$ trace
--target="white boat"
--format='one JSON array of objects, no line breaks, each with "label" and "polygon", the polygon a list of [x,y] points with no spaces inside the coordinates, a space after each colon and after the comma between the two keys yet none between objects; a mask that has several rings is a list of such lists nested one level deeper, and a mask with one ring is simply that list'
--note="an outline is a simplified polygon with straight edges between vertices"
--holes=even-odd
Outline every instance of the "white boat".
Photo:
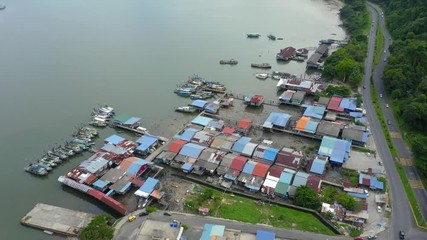
[{"label": "white boat", "polygon": [[179,107],[175,108],[175,111],[187,113],[192,113],[196,111],[197,109],[195,107],[189,106],[181,106],[183,107]]},{"label": "white boat", "polygon": [[268,74],[264,73],[259,73],[255,75],[256,77],[256,78],[260,79],[264,79],[268,78]]}]

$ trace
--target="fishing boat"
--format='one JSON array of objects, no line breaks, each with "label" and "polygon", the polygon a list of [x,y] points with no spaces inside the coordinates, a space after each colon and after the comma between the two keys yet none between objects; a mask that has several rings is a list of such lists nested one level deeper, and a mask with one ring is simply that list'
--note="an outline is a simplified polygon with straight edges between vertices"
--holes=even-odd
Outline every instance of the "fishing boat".
[{"label": "fishing boat", "polygon": [[52,168],[49,164],[38,161],[39,162],[36,162],[37,165],[42,167],[46,169],[47,172],[48,170],[48,172],[52,170]]},{"label": "fishing boat", "polygon": [[175,108],[175,111],[179,112],[188,113],[194,113],[197,109],[195,107],[189,106],[183,106]]},{"label": "fishing boat", "polygon": [[267,79],[268,78],[268,74],[264,73],[258,73],[254,76],[256,76],[256,78],[261,79]]},{"label": "fishing boat", "polygon": [[96,127],[106,127],[108,125],[108,121],[105,119],[97,117],[94,117],[89,123],[89,125]]},{"label": "fishing boat", "polygon": [[49,160],[45,158],[40,159],[38,162],[41,163],[46,164],[51,167],[52,167],[52,168],[57,166],[57,164],[52,161]]},{"label": "fishing boat", "polygon": [[259,38],[261,35],[258,33],[247,33],[247,37],[250,38]]},{"label": "fishing boat", "polygon": [[238,64],[238,61],[234,59],[231,59],[227,60],[220,60],[220,64],[225,64],[234,65]]},{"label": "fishing boat", "polygon": [[258,68],[270,69],[271,67],[271,65],[267,63],[263,63],[257,64],[253,63],[252,62],[251,67]]},{"label": "fishing boat", "polygon": [[275,36],[271,34],[270,33],[267,37],[271,40],[276,40],[276,36]]},{"label": "fishing boat", "polygon": [[37,175],[42,176],[47,175],[48,171],[43,167],[36,163],[31,163],[23,169],[26,170],[24,171]]},{"label": "fishing boat", "polygon": [[334,43],[336,41],[332,39],[328,39],[324,40],[325,39],[321,40],[320,39],[319,44],[323,44],[330,45]]},{"label": "fishing boat", "polygon": [[195,100],[200,99],[202,100],[210,98],[214,95],[213,94],[212,92],[204,91],[203,92],[195,93],[197,94],[192,94],[190,95],[190,99]]}]

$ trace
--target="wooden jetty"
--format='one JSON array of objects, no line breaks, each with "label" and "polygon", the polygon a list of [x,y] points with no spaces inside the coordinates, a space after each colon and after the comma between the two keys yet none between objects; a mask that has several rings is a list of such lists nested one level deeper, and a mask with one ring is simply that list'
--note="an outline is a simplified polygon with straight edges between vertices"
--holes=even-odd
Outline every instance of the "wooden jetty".
[{"label": "wooden jetty", "polygon": [[86,213],[72,210],[51,205],[41,203],[37,203],[34,208],[21,219],[21,224],[32,227],[41,229],[48,232],[51,232],[69,236],[77,237],[79,233],[82,229],[88,225],[95,216],[95,214]]}]

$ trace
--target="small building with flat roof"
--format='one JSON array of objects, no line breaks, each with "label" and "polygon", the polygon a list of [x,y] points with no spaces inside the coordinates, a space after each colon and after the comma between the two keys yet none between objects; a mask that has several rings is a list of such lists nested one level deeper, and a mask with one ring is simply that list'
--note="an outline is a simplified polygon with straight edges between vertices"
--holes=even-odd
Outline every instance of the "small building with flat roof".
[{"label": "small building with flat roof", "polygon": [[343,127],[343,125],[334,122],[324,121],[320,121],[318,126],[317,128],[316,135],[321,136],[328,136],[337,138],[340,134],[341,130]]}]

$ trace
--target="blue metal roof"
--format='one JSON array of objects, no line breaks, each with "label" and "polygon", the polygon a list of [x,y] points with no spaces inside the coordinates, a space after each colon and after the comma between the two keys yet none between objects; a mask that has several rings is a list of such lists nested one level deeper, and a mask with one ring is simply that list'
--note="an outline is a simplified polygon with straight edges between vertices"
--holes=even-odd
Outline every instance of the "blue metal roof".
[{"label": "blue metal roof", "polygon": [[305,116],[314,117],[312,118],[322,119],[326,108],[323,106],[314,106],[308,105],[303,115]]},{"label": "blue metal roof", "polygon": [[242,137],[234,143],[232,147],[232,151],[239,152],[237,153],[242,153],[246,144],[250,142],[251,138],[247,137]]},{"label": "blue metal roof", "polygon": [[156,179],[150,177],[148,178],[147,178],[143,185],[138,189],[143,192],[151,194],[150,193],[152,192],[159,181]]},{"label": "blue metal roof", "polygon": [[189,105],[194,106],[200,108],[204,108],[207,103],[207,101],[201,100],[195,100]]},{"label": "blue metal roof", "polygon": [[310,120],[309,120],[306,125],[304,129],[305,132],[314,133],[318,130],[317,129],[319,122],[314,121]]},{"label": "blue metal roof", "polygon": [[119,193],[123,193],[127,191],[129,188],[130,190],[131,184],[131,182],[130,182],[126,183],[126,184],[123,188],[119,190]]},{"label": "blue metal roof", "polygon": [[208,102],[205,106],[205,110],[208,112],[213,113],[217,113],[220,107],[220,105],[212,102]]},{"label": "blue metal roof", "polygon": [[309,176],[309,174],[302,172],[297,172],[295,175],[293,182],[293,184],[292,185],[297,187],[300,186],[305,186],[307,182],[307,180]]},{"label": "blue metal roof", "polygon": [[207,117],[202,116],[198,116],[192,120],[191,123],[198,125],[205,126],[206,126],[214,119]]},{"label": "blue metal roof", "polygon": [[327,136],[324,136],[322,139],[321,146],[319,147],[318,154],[330,157],[330,159],[332,163],[341,164],[348,158],[351,146],[351,142],[348,141]]},{"label": "blue metal roof", "polygon": [[124,124],[127,125],[132,125],[138,123],[141,119],[142,118],[135,117],[131,117],[131,118],[127,120]]},{"label": "blue metal roof", "polygon": [[256,235],[256,240],[275,240],[275,233],[270,231],[261,230],[257,230]]},{"label": "blue metal roof", "polygon": [[325,169],[326,163],[326,161],[319,159],[315,158],[313,162],[310,170],[311,172],[316,173],[322,175]]},{"label": "blue metal roof", "polygon": [[111,135],[111,136],[105,139],[104,141],[105,141],[112,144],[116,145],[121,142],[125,140],[126,139],[122,137],[117,135]]},{"label": "blue metal roof", "polygon": [[368,197],[367,194],[361,193],[347,192],[348,195],[359,198],[366,199]]},{"label": "blue metal roof", "polygon": [[99,179],[97,180],[91,185],[95,188],[99,190],[103,190],[109,183],[109,182],[101,180],[102,179]]},{"label": "blue metal roof", "polygon": [[271,148],[267,148],[264,153],[263,159],[268,160],[266,161],[271,161],[272,163],[274,162],[279,151],[278,149],[273,148],[269,147]]},{"label": "blue metal roof", "polygon": [[181,169],[185,170],[189,172],[194,169],[194,168],[193,164],[189,163],[184,163],[181,167]]},{"label": "blue metal roof", "polygon": [[372,176],[370,180],[370,188],[373,189],[378,189],[383,190],[384,186],[384,183],[378,180],[376,177]]},{"label": "blue metal roof", "polygon": [[363,113],[361,112],[350,112],[349,114],[351,117],[358,118],[363,116]]},{"label": "blue metal roof", "polygon": [[355,118],[355,122],[359,122],[358,121],[362,123],[366,123],[367,121],[365,117],[361,117],[359,118]]},{"label": "blue metal roof", "polygon": [[136,142],[141,145],[139,145],[136,150],[142,151],[146,151],[147,150],[155,143],[159,140],[159,138],[155,136],[149,135],[145,134],[147,135],[144,135],[138,139],[137,138]]},{"label": "blue metal roof", "polygon": [[209,122],[208,126],[211,127],[215,128],[218,131],[222,131],[222,130],[224,127],[224,122],[222,121],[213,120]]},{"label": "blue metal roof", "polygon": [[179,153],[180,154],[189,157],[194,158],[198,158],[202,150],[204,150],[206,147],[192,143],[186,143],[181,149]]},{"label": "blue metal roof", "polygon": [[192,139],[196,132],[200,131],[199,130],[194,128],[189,128],[185,129],[183,133],[181,135],[177,135],[173,137],[176,138],[183,140],[188,142]]},{"label": "blue metal roof", "polygon": [[136,175],[141,168],[142,166],[147,165],[145,164],[151,165],[152,163],[146,160],[140,159],[137,160],[131,163],[131,165],[125,171],[131,174]]},{"label": "blue metal roof", "polygon": [[271,123],[276,126],[283,127],[285,127],[286,126],[288,122],[291,117],[292,116],[286,113],[285,113],[272,112],[269,116],[265,122],[267,123]]},{"label": "blue metal roof", "polygon": [[293,174],[288,172],[282,172],[280,178],[279,177],[279,182],[290,184],[292,180]]},{"label": "blue metal roof", "polygon": [[255,167],[256,163],[256,162],[250,160],[248,161],[247,161],[243,168],[242,172],[249,174],[253,174],[252,173]]},{"label": "blue metal roof", "polygon": [[355,98],[342,98],[341,102],[340,103],[339,107],[342,108],[349,110],[353,110],[353,112],[356,108],[357,107],[356,100]]}]

